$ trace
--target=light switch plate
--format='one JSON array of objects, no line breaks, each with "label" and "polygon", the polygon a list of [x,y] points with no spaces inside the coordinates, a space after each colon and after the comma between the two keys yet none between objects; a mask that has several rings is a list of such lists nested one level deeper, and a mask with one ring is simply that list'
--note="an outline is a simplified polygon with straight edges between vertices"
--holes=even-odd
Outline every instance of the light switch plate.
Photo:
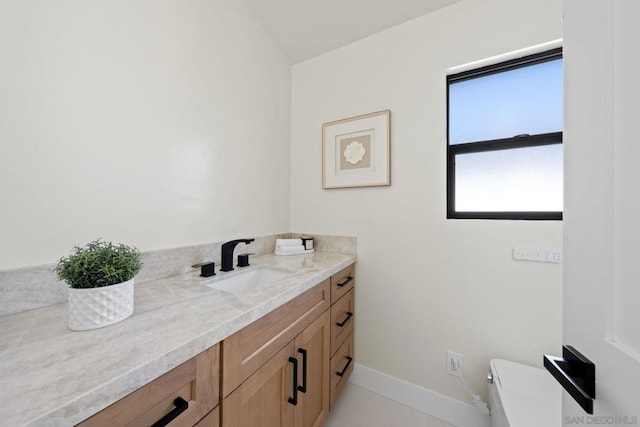
[{"label": "light switch plate", "polygon": [[523,247],[515,247],[513,250],[513,257],[515,260],[534,261],[539,262],[562,263],[562,254],[560,249],[539,248]]}]

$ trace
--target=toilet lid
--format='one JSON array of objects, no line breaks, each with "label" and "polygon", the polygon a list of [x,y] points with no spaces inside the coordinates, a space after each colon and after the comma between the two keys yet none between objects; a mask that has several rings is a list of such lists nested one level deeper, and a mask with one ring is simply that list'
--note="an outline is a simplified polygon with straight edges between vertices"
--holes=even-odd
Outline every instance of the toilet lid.
[{"label": "toilet lid", "polygon": [[500,359],[493,359],[491,363],[491,368],[506,417],[511,427],[553,427],[562,425],[562,388],[546,370]]}]

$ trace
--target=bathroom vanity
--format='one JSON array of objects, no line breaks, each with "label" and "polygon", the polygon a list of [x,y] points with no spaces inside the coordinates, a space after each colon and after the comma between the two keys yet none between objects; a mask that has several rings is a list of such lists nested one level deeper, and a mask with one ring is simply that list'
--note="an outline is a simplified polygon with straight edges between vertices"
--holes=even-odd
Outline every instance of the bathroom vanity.
[{"label": "bathroom vanity", "polygon": [[[348,293],[352,295],[355,281],[354,266],[350,265],[295,299],[241,330],[223,341],[222,425],[229,427],[257,425],[282,426],[321,426],[352,370],[353,350],[353,304],[338,303]],[[348,332],[345,336],[340,331]],[[288,393],[282,394],[283,389]]]},{"label": "bathroom vanity", "polygon": [[5,331],[0,338],[0,354],[13,359],[3,361],[0,374],[0,397],[15,404],[1,406],[0,416],[11,425],[150,425],[161,420],[163,425],[171,419],[171,425],[223,426],[228,427],[254,425],[321,426],[353,368],[354,270],[355,255],[322,252],[288,257],[262,255],[252,258],[252,267],[267,266],[292,272],[289,276],[249,292],[234,294],[207,286],[207,280],[194,272],[136,285],[136,311],[130,319],[107,328],[83,332],[71,332],[66,328],[65,303],[1,318],[0,330]]}]

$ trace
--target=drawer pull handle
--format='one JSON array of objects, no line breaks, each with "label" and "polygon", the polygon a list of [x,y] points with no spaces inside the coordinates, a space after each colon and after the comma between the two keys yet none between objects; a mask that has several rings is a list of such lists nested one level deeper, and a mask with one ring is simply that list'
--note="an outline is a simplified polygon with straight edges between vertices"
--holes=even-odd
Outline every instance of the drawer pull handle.
[{"label": "drawer pull handle", "polygon": [[164,427],[176,418],[182,413],[188,409],[189,405],[188,401],[185,400],[181,397],[177,397],[173,402],[175,408],[165,415],[159,420],[152,425],[152,427]]},{"label": "drawer pull handle", "polygon": [[298,348],[298,352],[302,354],[302,385],[298,385],[298,390],[303,393],[306,393],[307,377],[307,350],[303,348]]},{"label": "drawer pull handle", "polygon": [[337,371],[336,374],[337,376],[342,377],[345,373],[347,370],[353,359],[352,357],[348,356],[347,357],[347,363],[343,369],[341,370],[343,371]]},{"label": "drawer pull handle", "polygon": [[297,358],[291,357],[289,357],[288,361],[293,364],[293,396],[288,398],[288,402],[294,406],[297,406],[298,376],[298,362]]},{"label": "drawer pull handle", "polygon": [[352,276],[348,276],[343,282],[337,284],[338,287],[343,287],[347,285],[347,284],[353,280],[353,278]]},{"label": "drawer pull handle", "polygon": [[345,319],[341,322],[337,322],[336,325],[341,328],[344,327],[351,318],[353,315],[353,313],[351,312],[347,312],[347,315]]}]

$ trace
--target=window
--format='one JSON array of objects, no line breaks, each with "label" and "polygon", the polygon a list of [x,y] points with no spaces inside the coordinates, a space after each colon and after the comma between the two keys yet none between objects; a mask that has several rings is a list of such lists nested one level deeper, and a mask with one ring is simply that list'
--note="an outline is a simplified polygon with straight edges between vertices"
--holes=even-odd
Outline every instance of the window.
[{"label": "window", "polygon": [[447,76],[448,115],[447,130],[447,218],[562,220],[563,179],[563,157],[562,140],[563,118],[562,51],[558,49]]}]

